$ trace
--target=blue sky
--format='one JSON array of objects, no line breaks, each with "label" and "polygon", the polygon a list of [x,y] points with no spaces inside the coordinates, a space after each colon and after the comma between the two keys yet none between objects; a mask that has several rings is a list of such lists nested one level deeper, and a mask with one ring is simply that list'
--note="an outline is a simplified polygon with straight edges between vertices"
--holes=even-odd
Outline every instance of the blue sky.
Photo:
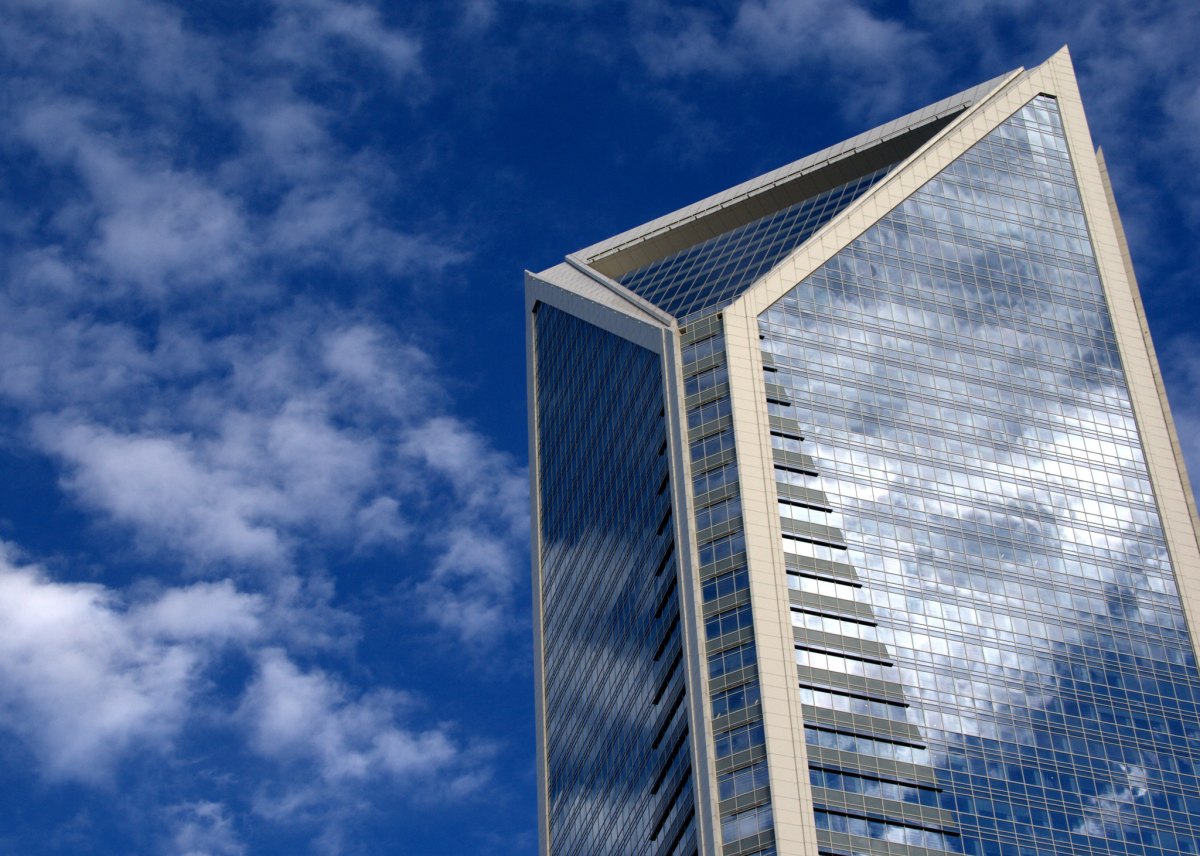
[{"label": "blue sky", "polygon": [[0,0],[0,242],[0,758],[0,852],[39,854],[529,854],[536,851],[521,269],[548,267],[573,250],[1022,64],[1032,66],[1069,42],[1096,140],[1106,151],[1185,449],[1200,464],[1200,358],[1197,341],[1200,198],[1200,11],[1193,4],[1018,0],[877,2],[862,0],[606,0],[451,0],[399,3],[340,0],[156,2],[149,0]]}]

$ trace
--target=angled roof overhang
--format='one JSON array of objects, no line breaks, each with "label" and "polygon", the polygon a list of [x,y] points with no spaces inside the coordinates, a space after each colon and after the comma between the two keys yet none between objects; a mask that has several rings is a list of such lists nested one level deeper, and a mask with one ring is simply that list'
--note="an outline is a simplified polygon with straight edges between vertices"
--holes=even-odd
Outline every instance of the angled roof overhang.
[{"label": "angled roof overhang", "polygon": [[971,105],[988,96],[1012,76],[1004,75],[945,99],[770,172],[572,254],[573,258],[613,281],[651,263],[810,198],[853,179],[905,159],[921,147]]}]

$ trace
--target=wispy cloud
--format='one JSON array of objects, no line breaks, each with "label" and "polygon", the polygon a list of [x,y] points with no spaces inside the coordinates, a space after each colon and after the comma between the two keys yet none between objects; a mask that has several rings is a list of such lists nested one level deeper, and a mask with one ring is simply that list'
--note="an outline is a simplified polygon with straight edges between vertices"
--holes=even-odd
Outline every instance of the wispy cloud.
[{"label": "wispy cloud", "polygon": [[774,75],[802,73],[821,77],[829,85],[852,84],[860,92],[867,83],[871,97],[865,106],[861,97],[847,104],[848,115],[873,114],[893,108],[904,92],[894,69],[903,65],[905,76],[925,73],[932,58],[924,34],[899,20],[881,16],[862,3],[830,0],[743,0],[731,15],[717,13],[709,6],[654,0],[635,0],[633,7],[640,56],[653,73],[664,76],[698,73],[738,76],[764,72]]},{"label": "wispy cloud", "polygon": [[104,780],[127,751],[167,751],[189,715],[203,668],[224,645],[254,639],[259,629],[260,597],[238,591],[227,581],[171,589],[154,598],[130,604],[112,590],[100,585],[54,583],[39,566],[18,563],[9,547],[0,545],[0,697],[0,725],[25,739],[41,759],[46,777],[94,782]]},{"label": "wispy cloud", "polygon": [[414,785],[418,779],[436,780],[444,769],[456,765],[461,751],[444,731],[433,729],[420,732],[406,731],[394,725],[399,713],[411,703],[403,694],[389,691],[354,693],[328,674],[318,670],[302,671],[279,649],[266,649],[258,654],[256,674],[246,692],[239,713],[248,724],[253,750],[269,758],[313,765],[321,778],[330,782],[359,781],[377,776],[402,777]]},{"label": "wispy cloud", "polygon": [[267,55],[302,68],[317,66],[326,71],[330,71],[339,51],[366,55],[400,82],[421,71],[421,41],[401,29],[388,26],[378,8],[372,5],[338,0],[297,0],[276,3],[273,25],[265,41]]},{"label": "wispy cloud", "polygon": [[209,801],[200,801],[169,807],[169,821],[173,828],[170,851],[177,856],[242,856],[248,851],[237,835],[233,818],[227,807],[221,804]]},{"label": "wispy cloud", "polygon": [[[15,4],[0,30],[15,84],[2,91],[11,121],[0,136],[6,154],[47,181],[41,192],[5,201],[23,216],[6,220],[0,394],[14,442],[56,464],[62,494],[117,546],[83,576],[65,559],[53,571],[0,553],[0,728],[29,747],[42,779],[104,785],[130,764],[198,758],[188,736],[202,723],[232,741],[233,755],[203,760],[213,778],[246,764],[258,764],[255,791],[221,796],[175,782],[181,798],[162,820],[172,853],[245,853],[236,812],[251,806],[270,823],[305,818],[336,840],[337,813],[313,808],[363,800],[357,789],[372,780],[415,799],[415,787],[461,797],[489,775],[487,755],[395,681],[350,673],[362,623],[325,568],[359,559],[377,575],[341,586],[360,598],[387,598],[393,586],[414,600],[410,632],[503,643],[513,629],[515,579],[525,568],[525,469],[454,412],[454,399],[430,354],[429,335],[399,333],[338,288],[353,277],[359,295],[384,288],[412,297],[411,277],[430,280],[468,256],[452,232],[438,237],[403,211],[408,178],[374,143],[335,132],[355,111],[343,99],[355,88],[410,88],[418,101],[426,84],[423,41],[378,4],[311,0],[252,9],[263,20],[230,41],[199,32],[180,9],[136,0]],[[347,73],[364,62],[372,74]]]}]

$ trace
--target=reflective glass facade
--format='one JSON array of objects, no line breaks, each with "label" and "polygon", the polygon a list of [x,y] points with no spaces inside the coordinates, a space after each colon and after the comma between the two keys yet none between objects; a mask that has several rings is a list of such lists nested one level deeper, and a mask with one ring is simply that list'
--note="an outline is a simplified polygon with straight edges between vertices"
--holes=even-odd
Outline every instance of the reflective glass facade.
[{"label": "reflective glass facade", "polygon": [[536,402],[541,543],[541,606],[544,640],[544,706],[549,818],[554,854],[584,856],[606,853],[692,854],[696,851],[691,752],[684,677],[661,356],[552,307],[544,304],[535,312]]},{"label": "reflective glass facade", "polygon": [[[548,853],[672,853],[702,856],[812,856],[895,856],[1200,855],[1200,677],[1187,621],[1198,621],[1200,557],[1168,424],[1112,202],[1087,134],[1065,50],[1038,68],[1005,76],[809,158],[597,245],[530,279],[528,305],[534,313],[539,561]],[[607,275],[671,316],[646,312]],[[813,187],[834,188],[793,205]]]},{"label": "reflective glass facade", "polygon": [[775,438],[776,476],[793,611],[818,839],[827,853],[1170,854],[1200,853],[1200,680],[1055,99],[1040,95],[760,315],[768,407],[773,419],[795,423]]},{"label": "reflective glass facade", "polygon": [[887,173],[888,167],[851,180],[834,188],[628,273],[619,278],[622,284],[677,318],[681,324],[686,324],[730,302]]}]

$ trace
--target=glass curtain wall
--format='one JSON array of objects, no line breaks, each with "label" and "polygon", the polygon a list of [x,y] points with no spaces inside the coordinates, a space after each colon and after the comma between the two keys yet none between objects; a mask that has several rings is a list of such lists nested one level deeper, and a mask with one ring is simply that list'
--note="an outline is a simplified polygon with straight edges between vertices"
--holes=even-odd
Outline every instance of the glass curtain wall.
[{"label": "glass curtain wall", "polygon": [[551,845],[554,856],[592,856],[599,853],[644,853],[656,856],[689,856],[696,852],[695,805],[683,668],[661,356],[543,303],[535,317],[537,435],[538,439],[545,703]]},{"label": "glass curtain wall", "polygon": [[[1177,854],[1198,852],[1200,735],[1196,729],[1200,683],[1055,100],[1040,95],[766,311],[759,319],[772,418],[795,421],[794,437],[777,438],[783,452],[806,457],[781,476],[778,488],[790,565],[816,563],[827,572],[795,577],[806,606],[794,619],[809,641],[796,646],[799,670],[841,676],[802,687],[816,760],[836,754],[838,765],[815,764],[811,773],[824,852],[896,853],[919,847],[979,854]],[[911,813],[864,810],[880,803],[946,812],[955,833],[902,820]],[[933,778],[882,775],[900,764],[928,766]],[[895,740],[895,726],[919,731],[920,747]],[[850,711],[849,727],[828,730],[818,724]]]}]

